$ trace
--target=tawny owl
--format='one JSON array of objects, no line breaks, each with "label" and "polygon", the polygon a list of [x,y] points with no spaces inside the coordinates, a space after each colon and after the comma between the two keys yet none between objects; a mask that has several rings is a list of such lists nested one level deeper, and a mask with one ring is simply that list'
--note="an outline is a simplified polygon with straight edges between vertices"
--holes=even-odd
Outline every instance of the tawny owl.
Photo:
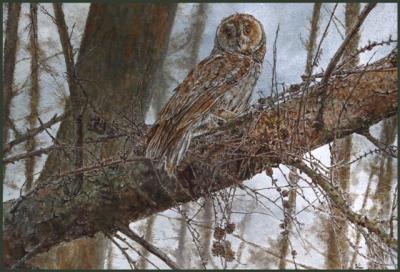
[{"label": "tawny owl", "polygon": [[250,14],[234,14],[222,20],[217,29],[213,49],[210,56],[201,61],[188,75],[184,81],[176,87],[173,95],[160,112],[158,118],[148,134],[148,145],[146,151],[146,157],[159,160],[170,176],[174,175],[176,168],[184,156],[190,144],[191,139],[200,127],[215,117],[222,117],[225,121],[227,116],[235,116],[246,110],[249,106],[252,91],[259,76],[266,50],[266,39],[262,24]]}]

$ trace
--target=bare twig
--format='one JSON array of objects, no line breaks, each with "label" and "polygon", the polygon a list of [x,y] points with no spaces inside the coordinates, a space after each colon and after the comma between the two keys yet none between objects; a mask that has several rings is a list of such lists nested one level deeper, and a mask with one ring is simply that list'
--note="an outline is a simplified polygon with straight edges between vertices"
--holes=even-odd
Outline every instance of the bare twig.
[{"label": "bare twig", "polygon": [[[236,234],[232,234],[234,237],[253,247],[258,248],[262,250],[268,254],[274,257],[279,259],[280,257],[280,255],[276,253],[272,250],[270,250],[255,243],[251,242]],[[294,264],[296,263],[296,265],[305,269],[317,269],[311,266],[299,263],[289,259],[286,259],[286,262]]]},{"label": "bare twig", "polygon": [[[115,233],[114,236],[125,244],[134,251],[142,258],[149,263],[155,267],[155,268],[160,269],[159,267],[143,254],[139,250],[134,247],[129,243],[128,242],[126,238],[122,237],[117,233]],[[138,267],[140,269],[142,268],[139,264]],[[140,262],[139,260],[138,262]]]},{"label": "bare twig", "polygon": [[370,221],[366,216],[363,216],[354,212],[350,209],[348,204],[343,197],[342,193],[337,190],[325,177],[319,174],[303,162],[299,162],[289,162],[288,164],[293,166],[304,172],[306,174],[319,186],[321,187],[332,202],[343,214],[348,220],[354,224],[364,227],[371,233],[375,234],[388,246],[392,249],[397,250],[397,239],[393,238],[388,234],[375,222]]},{"label": "bare twig", "polygon": [[398,158],[398,148],[392,145],[386,145],[374,137],[373,137],[369,131],[370,130],[366,130],[359,133],[365,137],[377,147],[387,155],[392,157],[394,158]]},{"label": "bare twig", "polygon": [[[370,12],[376,5],[376,3],[368,3],[364,9],[360,14],[356,22],[351,29],[344,40],[341,45],[337,50],[331,60],[326,69],[323,77],[321,81],[321,86],[324,87],[329,80],[331,75],[336,67],[346,48],[353,38],[358,32],[362,24]],[[327,92],[322,92],[319,98],[321,104],[319,108],[318,114],[316,119],[315,126],[321,128],[323,127],[323,112],[327,95]]]},{"label": "bare twig", "polygon": [[337,64],[342,56],[347,46],[358,32],[362,24],[370,12],[376,5],[376,3],[369,3],[360,14],[357,21],[353,26],[340,46],[335,53],[327,67],[325,71],[324,76],[321,82],[321,85],[325,85],[328,81]]},{"label": "bare twig", "polygon": [[122,233],[148,250],[150,252],[166,263],[170,268],[175,269],[181,269],[177,264],[176,262],[172,260],[163,252],[158,248],[151,244],[147,241],[141,237],[128,227],[123,224],[120,224],[119,228]]},{"label": "bare twig", "polygon": [[21,154],[20,154],[3,159],[2,163],[3,162],[5,164],[13,163],[19,160],[20,160],[32,157],[39,156],[46,154],[54,150],[66,148],[63,146],[53,145],[48,147],[42,148],[28,152]]},{"label": "bare twig", "polygon": [[119,244],[114,238],[108,235],[106,235],[112,242],[114,244],[119,248],[121,252],[125,257],[132,270],[135,269],[136,269],[136,261],[132,259],[126,251],[126,248],[124,248],[120,245]]},{"label": "bare twig", "polygon": [[309,70],[309,74],[305,75],[306,81],[305,83],[301,85],[300,94],[301,92],[301,97],[299,105],[298,113],[296,123],[296,130],[297,132],[290,136],[294,139],[296,138],[299,133],[300,120],[303,115],[305,110],[303,106],[306,102],[306,101],[305,97],[309,89],[309,87],[311,83],[311,77],[310,77],[313,71],[313,68],[317,66],[322,52],[322,46],[323,42],[327,36],[329,28],[338,5],[338,3],[336,3],[333,9],[327,24],[322,34],[322,36],[319,42],[312,62],[311,67]]},{"label": "bare twig", "polygon": [[36,128],[29,130],[23,135],[6,144],[5,148],[3,150],[4,154],[10,151],[14,146],[27,140],[30,139],[40,133],[44,130],[49,128],[55,124],[65,119],[67,115],[65,112],[64,114],[57,116],[57,114],[56,114],[47,122],[42,125],[41,125]]},{"label": "bare twig", "polygon": [[38,244],[31,250],[15,263],[11,268],[14,269],[18,268],[22,268],[23,266],[26,262],[27,261],[37,254],[37,253],[41,248],[43,246],[44,242],[42,240],[42,242]]},{"label": "bare twig", "polygon": [[376,47],[381,46],[387,46],[393,43],[397,43],[399,41],[396,39],[392,39],[392,38],[391,34],[388,39],[383,40],[379,42],[375,41],[372,42],[370,41],[364,46],[352,52],[341,61],[342,62],[337,65],[336,71],[331,74],[334,74],[343,70],[344,66],[349,66],[347,65],[350,61],[351,62],[361,54],[367,51],[370,51]]}]

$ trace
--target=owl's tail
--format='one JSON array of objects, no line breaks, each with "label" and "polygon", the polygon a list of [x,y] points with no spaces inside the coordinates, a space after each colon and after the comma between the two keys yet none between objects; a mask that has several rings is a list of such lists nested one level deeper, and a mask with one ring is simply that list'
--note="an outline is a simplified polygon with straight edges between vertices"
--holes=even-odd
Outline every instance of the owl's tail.
[{"label": "owl's tail", "polygon": [[189,147],[192,134],[190,126],[177,129],[174,125],[167,121],[163,121],[152,127],[147,135],[148,143],[146,150],[146,157],[152,159],[158,159],[159,161],[158,167],[164,167],[169,176],[174,176],[177,167],[185,155]]}]

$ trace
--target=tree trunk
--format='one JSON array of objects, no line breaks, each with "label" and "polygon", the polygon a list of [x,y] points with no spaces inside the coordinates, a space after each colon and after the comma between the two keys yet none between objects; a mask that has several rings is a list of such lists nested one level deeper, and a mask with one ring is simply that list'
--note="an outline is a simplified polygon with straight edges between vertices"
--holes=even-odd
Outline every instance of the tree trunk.
[{"label": "tree trunk", "polygon": [[[57,142],[76,147],[72,149],[56,151],[50,154],[38,182],[43,185],[48,178],[61,172],[75,169],[77,160],[76,156],[77,152],[83,151],[83,164],[87,164],[118,155],[125,143],[121,138],[114,137],[112,129],[101,130],[104,124],[107,128],[120,123],[124,128],[129,126],[144,123],[145,116],[152,93],[149,85],[163,60],[167,48],[169,34],[173,22],[176,4],[92,4],[89,12],[84,35],[79,52],[77,63],[74,66],[72,53],[66,41],[65,32],[57,19],[66,62],[68,83],[69,83],[71,99],[79,99],[67,103],[67,108],[76,108],[76,103],[80,104],[79,110],[62,122],[57,135]],[[48,262],[44,267],[51,268],[103,268],[104,254],[106,243],[101,234],[94,239],[82,239],[70,244],[65,244],[51,251],[50,255],[44,256],[41,260],[54,260]],[[71,197],[82,192],[82,188],[71,185],[77,182],[72,182],[65,186],[67,193]],[[84,143],[105,135],[112,139],[99,145]],[[82,141],[77,141],[78,134],[76,126],[82,124]],[[82,114],[80,123],[76,122],[77,114]],[[55,11],[60,17],[60,5]],[[130,143],[129,147],[136,143]]]},{"label": "tree trunk", "polygon": [[9,126],[10,110],[11,100],[13,96],[13,91],[14,75],[16,60],[16,54],[18,46],[18,27],[20,15],[21,3],[8,3],[6,28],[4,46],[4,54],[3,87],[3,93],[4,125],[2,134],[2,138],[3,143],[8,143],[8,130]]},{"label": "tree trunk", "polygon": [[[347,236],[348,229],[346,221],[340,219],[340,211],[333,210],[332,218],[328,219],[327,225],[328,231],[327,250],[326,263],[328,269],[344,269],[348,267],[349,260],[348,253],[349,247],[347,243]],[[332,159],[331,165],[346,165],[332,170],[332,180],[340,187],[342,192],[347,193],[349,185],[350,171],[350,165],[347,163],[351,160],[352,140],[351,135],[341,139],[334,139],[333,144],[331,157]],[[350,42],[345,51],[342,58],[343,60],[350,59],[350,61],[343,67],[346,69],[350,69],[357,66],[359,60],[358,55],[354,58],[350,58],[357,52],[360,36],[358,33]],[[345,19],[346,35],[348,34],[355,23],[360,12],[360,3],[347,3],[345,9]],[[333,219],[336,223],[331,223]]]},{"label": "tree trunk", "polygon": [[[213,224],[213,209],[212,204],[213,206],[212,199],[210,198],[205,198],[204,201],[204,207],[202,212],[201,219],[200,219],[202,223],[208,226],[204,228],[203,227],[200,234],[201,244],[201,248],[200,261],[198,265],[199,269],[204,267],[211,262],[210,245],[211,247]],[[213,269],[217,268],[214,266],[212,266]]]},{"label": "tree trunk", "polygon": [[[391,212],[396,207],[392,207],[393,201],[391,195],[393,184],[394,175],[393,158],[385,155],[381,155],[376,160],[371,161],[371,168],[372,176],[377,176],[377,182],[375,191],[372,197],[371,196],[373,205],[369,212],[369,217],[388,222],[384,225],[384,229],[389,232],[393,232],[393,226],[389,226],[393,220]],[[384,264],[389,262],[390,257],[384,247],[369,242],[368,247],[368,255],[371,259],[368,264],[368,269],[388,269]],[[392,118],[384,120],[382,127],[380,138],[380,141],[387,146],[393,143],[397,134],[397,116],[392,117]]]},{"label": "tree trunk", "polygon": [[[335,187],[300,163],[303,154],[339,138],[361,131],[385,118],[396,115],[397,109],[397,52],[394,51],[386,57],[368,66],[361,66],[345,75],[332,76],[325,86],[310,86],[303,95],[302,84],[292,86],[289,93],[291,98],[277,107],[267,104],[255,111],[233,120],[209,133],[194,139],[176,179],[168,177],[163,170],[154,168],[151,161],[136,155],[131,157],[105,161],[100,165],[88,166],[85,172],[85,179],[79,194],[71,196],[65,188],[82,169],[43,181],[29,194],[14,201],[5,203],[4,224],[4,238],[5,264],[8,268],[28,253],[32,255],[46,251],[54,245],[102,232],[110,234],[134,221],[167,209],[175,205],[197,199],[214,191],[239,183],[264,169],[269,165],[284,163],[302,169],[322,190],[352,223],[364,228],[392,248],[397,249],[397,241],[380,228],[377,222],[369,221],[361,215],[349,210],[345,200]],[[319,108],[316,99],[322,91],[329,93],[329,103],[325,106],[323,118],[324,129],[315,128],[312,121],[316,120]],[[301,100],[305,103],[306,115],[297,123],[298,107]],[[338,111],[342,110],[343,103],[348,103],[340,123],[337,122]],[[102,63],[107,61],[100,56],[95,67],[102,67]],[[87,29],[94,27],[89,20]],[[101,108],[106,111],[107,105]]]},{"label": "tree trunk", "polygon": [[[287,201],[289,207],[284,207],[283,234],[279,242],[280,246],[280,252],[279,269],[286,269],[286,263],[287,255],[289,251],[289,236],[291,232],[296,209],[297,187],[296,187],[299,179],[297,173],[297,169],[293,167],[289,167],[290,172],[289,175],[290,188]],[[322,5],[321,3],[315,3],[313,7],[313,13],[312,18],[310,24],[311,26],[308,40],[306,48],[307,53],[306,62],[305,74],[307,77],[311,75],[315,64],[313,63],[314,55],[315,55],[316,41],[318,35],[319,25],[320,10]]]},{"label": "tree trunk", "polygon": [[313,7],[313,13],[311,21],[311,26],[310,33],[307,44],[306,48],[307,52],[306,64],[305,73],[306,75],[310,75],[312,73],[313,65],[313,61],[315,52],[317,35],[318,35],[319,25],[320,10],[322,5],[322,3],[315,3]]},{"label": "tree trunk", "polygon": [[[31,86],[29,96],[30,94],[30,109],[31,111],[27,121],[28,121],[28,126],[30,130],[36,128],[36,121],[38,117],[39,91],[39,48],[38,37],[37,14],[37,4],[30,4],[30,19],[31,23],[30,34],[30,40],[29,49],[31,57]],[[25,161],[25,167],[26,179],[24,191],[28,191],[32,188],[33,182],[33,178],[35,163],[35,158],[36,157],[32,156]],[[28,140],[26,144],[26,148],[27,152],[31,152],[35,150],[36,146],[36,142],[34,136]]]}]

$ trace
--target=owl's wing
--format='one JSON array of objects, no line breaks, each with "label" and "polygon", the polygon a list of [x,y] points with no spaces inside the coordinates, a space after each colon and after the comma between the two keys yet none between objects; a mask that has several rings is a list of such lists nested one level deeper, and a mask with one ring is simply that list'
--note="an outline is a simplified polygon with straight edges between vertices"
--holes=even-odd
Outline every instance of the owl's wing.
[{"label": "owl's wing", "polygon": [[210,108],[218,99],[222,95],[230,88],[243,79],[249,74],[251,66],[251,61],[250,57],[241,55],[224,53],[224,54],[213,55],[200,62],[181,84],[177,86],[173,95],[160,113],[158,117],[157,123],[168,121],[172,124],[176,125],[175,129],[182,127],[186,127],[187,122],[191,122],[200,117],[202,114],[207,112]]},{"label": "owl's wing", "polygon": [[210,109],[224,93],[249,75],[251,68],[251,61],[250,57],[234,54],[223,53],[213,55],[200,62],[181,84],[177,86],[173,95],[161,111],[155,124],[147,134],[148,144],[146,151],[146,157],[153,158],[165,159],[167,172],[171,174],[182,158],[190,144],[192,129],[199,121]]}]

